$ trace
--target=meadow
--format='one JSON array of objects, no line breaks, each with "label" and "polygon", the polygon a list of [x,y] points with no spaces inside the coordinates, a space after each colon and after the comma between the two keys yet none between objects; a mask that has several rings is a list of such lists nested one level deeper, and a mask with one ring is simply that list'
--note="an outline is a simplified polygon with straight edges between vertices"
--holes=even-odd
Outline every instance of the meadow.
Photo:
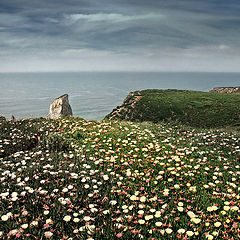
[{"label": "meadow", "polygon": [[166,239],[240,239],[240,189],[239,185],[240,165],[239,161],[240,147],[240,134],[221,130],[200,129],[162,122],[155,124],[147,122],[137,123],[118,121],[86,121],[80,118],[65,118],[53,121],[44,119],[20,120],[16,122],[6,121],[0,122],[0,239],[81,239],[85,240],[108,239],[147,239],[151,240]]}]

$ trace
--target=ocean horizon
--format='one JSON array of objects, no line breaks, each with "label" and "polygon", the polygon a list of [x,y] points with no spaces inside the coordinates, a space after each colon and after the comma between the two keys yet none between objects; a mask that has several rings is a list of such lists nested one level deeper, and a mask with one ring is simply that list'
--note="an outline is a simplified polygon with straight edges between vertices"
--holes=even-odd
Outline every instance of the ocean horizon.
[{"label": "ocean horizon", "polygon": [[16,119],[27,118],[47,117],[49,110],[49,106],[54,99],[66,93],[69,95],[69,101],[72,108],[74,116],[82,117],[88,120],[101,120],[117,106],[121,105],[128,93],[134,91],[148,89],[171,89],[203,91],[208,91],[215,87],[234,87],[240,85],[240,73],[230,73],[226,72],[222,73],[202,72],[33,72],[29,73],[0,73],[0,116],[5,116],[8,120],[13,114]]}]

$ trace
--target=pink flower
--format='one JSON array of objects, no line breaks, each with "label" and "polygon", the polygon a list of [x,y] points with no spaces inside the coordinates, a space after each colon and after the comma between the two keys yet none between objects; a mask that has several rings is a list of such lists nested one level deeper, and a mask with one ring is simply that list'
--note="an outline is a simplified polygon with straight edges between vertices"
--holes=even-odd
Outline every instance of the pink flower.
[{"label": "pink flower", "polygon": [[237,228],[237,223],[235,221],[233,224],[233,228]]},{"label": "pink flower", "polygon": [[20,238],[22,234],[21,233],[17,233],[16,236],[16,238]]},{"label": "pink flower", "polygon": [[51,226],[48,224],[44,224],[43,227],[45,229],[49,228]]},{"label": "pink flower", "polygon": [[22,216],[27,216],[28,214],[28,212],[26,210],[22,212]]},{"label": "pink flower", "polygon": [[54,233],[47,231],[49,232],[45,232],[45,234],[44,234],[46,238],[51,238],[53,234]]},{"label": "pink flower", "polygon": [[119,238],[120,238],[124,235],[122,233],[118,233],[116,236]]}]

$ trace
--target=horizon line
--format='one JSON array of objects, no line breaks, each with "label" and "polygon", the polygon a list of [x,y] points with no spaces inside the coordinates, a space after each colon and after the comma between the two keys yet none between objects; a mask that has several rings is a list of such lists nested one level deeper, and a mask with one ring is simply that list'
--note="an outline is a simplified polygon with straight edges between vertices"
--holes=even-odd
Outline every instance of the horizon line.
[{"label": "horizon line", "polygon": [[14,73],[12,74],[19,73],[240,73],[240,71],[147,71],[141,70],[143,71],[125,71],[121,70],[115,71],[98,71],[100,70],[92,71],[88,70],[80,71],[74,71],[68,70],[70,71],[15,71],[17,72],[11,71],[0,71],[0,74],[9,74]]}]

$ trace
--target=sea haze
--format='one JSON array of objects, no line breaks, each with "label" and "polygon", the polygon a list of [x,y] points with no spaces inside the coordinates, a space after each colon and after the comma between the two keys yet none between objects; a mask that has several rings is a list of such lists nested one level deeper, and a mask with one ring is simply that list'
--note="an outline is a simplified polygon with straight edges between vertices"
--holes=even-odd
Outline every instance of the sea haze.
[{"label": "sea haze", "polygon": [[14,115],[17,119],[21,118],[46,117],[48,113],[50,103],[57,97],[65,93],[69,94],[69,100],[72,107],[74,116],[79,116],[91,120],[101,120],[117,106],[121,104],[129,92],[138,90],[149,89],[181,89],[203,91],[208,91],[214,87],[240,86],[240,73],[186,73],[182,72],[178,73],[160,72],[72,72],[56,72],[54,73],[0,73],[0,114],[8,118]]}]

